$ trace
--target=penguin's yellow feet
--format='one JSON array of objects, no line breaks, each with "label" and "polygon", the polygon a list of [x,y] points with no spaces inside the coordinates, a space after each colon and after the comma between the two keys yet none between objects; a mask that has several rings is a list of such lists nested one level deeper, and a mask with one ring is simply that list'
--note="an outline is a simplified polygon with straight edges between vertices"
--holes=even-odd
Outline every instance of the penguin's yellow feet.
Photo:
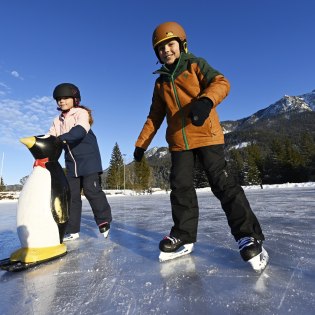
[{"label": "penguin's yellow feet", "polygon": [[58,244],[57,246],[38,248],[21,248],[11,254],[10,259],[12,261],[17,261],[25,263],[29,263],[45,261],[62,256],[62,255],[66,254],[67,250],[67,249],[66,245],[62,244]]}]

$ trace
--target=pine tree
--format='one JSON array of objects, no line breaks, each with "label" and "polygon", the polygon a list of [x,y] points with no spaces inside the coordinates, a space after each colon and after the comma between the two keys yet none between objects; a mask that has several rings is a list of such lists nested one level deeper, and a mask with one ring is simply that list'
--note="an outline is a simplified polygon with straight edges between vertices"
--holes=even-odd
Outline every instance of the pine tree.
[{"label": "pine tree", "polygon": [[3,177],[1,177],[0,180],[0,191],[5,191],[5,185],[3,179]]},{"label": "pine tree", "polygon": [[303,160],[302,156],[298,150],[297,147],[293,145],[291,140],[287,138],[284,142],[284,145],[286,157],[284,164],[283,162],[284,168],[284,172],[283,174],[284,178],[284,182],[301,182],[306,180],[305,173],[303,165]]},{"label": "pine tree", "polygon": [[112,152],[108,171],[106,181],[106,188],[109,189],[123,189],[124,183],[124,163],[122,155],[118,145],[117,142],[116,142]]},{"label": "pine tree", "polygon": [[255,160],[253,156],[249,154],[248,155],[246,162],[244,163],[245,173],[244,179],[245,185],[261,185],[262,181],[261,180],[261,174],[258,168]]},{"label": "pine tree", "polygon": [[244,183],[244,174],[243,170],[244,166],[244,161],[242,156],[240,152],[240,150],[232,149],[229,153],[230,156],[228,165],[229,173],[234,176],[239,183],[243,185]]},{"label": "pine tree", "polygon": [[270,149],[270,153],[267,157],[265,163],[265,169],[267,170],[264,176],[264,182],[268,184],[276,184],[283,183],[283,162],[285,159],[285,152],[281,142],[280,139],[273,139],[271,145]]},{"label": "pine tree", "polygon": [[147,190],[150,186],[151,172],[150,167],[148,164],[146,157],[144,156],[141,161],[142,162],[135,162],[134,165],[134,172],[135,176],[134,183],[134,189],[140,191],[138,190],[143,191]]},{"label": "pine tree", "polygon": [[263,161],[260,148],[256,145],[255,144],[248,146],[246,149],[248,171],[247,184],[252,185],[261,185],[262,183],[262,179]]},{"label": "pine tree", "polygon": [[303,157],[305,166],[305,170],[307,173],[307,180],[310,181],[315,181],[315,141],[314,136],[313,136],[308,132],[306,132],[302,134],[300,142],[300,148],[301,154]]},{"label": "pine tree", "polygon": [[315,143],[313,138],[311,134],[307,132],[305,132],[301,135],[300,144],[300,151],[303,158],[303,163],[307,166],[309,165],[312,159],[315,155]]}]

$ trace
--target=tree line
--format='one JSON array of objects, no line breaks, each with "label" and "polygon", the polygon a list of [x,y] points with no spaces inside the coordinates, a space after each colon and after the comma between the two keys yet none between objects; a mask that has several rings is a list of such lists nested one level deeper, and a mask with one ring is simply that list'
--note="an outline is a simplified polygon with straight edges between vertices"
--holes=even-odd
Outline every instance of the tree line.
[{"label": "tree line", "polygon": [[309,133],[305,132],[300,135],[298,141],[293,142],[291,138],[286,136],[281,136],[273,138],[269,147],[262,146],[254,143],[241,150],[232,149],[229,153],[229,167],[242,185],[274,184],[315,181],[315,144],[314,137]]},{"label": "tree line", "polygon": [[105,173],[102,177],[102,189],[112,189],[117,190],[130,189],[141,192],[149,190],[152,177],[151,169],[149,165],[145,156],[143,158],[141,162],[135,163],[131,163],[130,165],[126,165],[120,150],[118,143],[116,142],[112,151],[111,157],[108,168]]},{"label": "tree line", "polygon": [[[226,152],[227,164],[230,173],[234,175],[241,185],[253,185],[274,184],[315,181],[315,143],[314,136],[310,133],[306,132],[299,135],[298,141],[293,141],[289,136],[283,136],[273,137],[267,145],[258,144],[254,142],[241,149],[231,149]],[[138,191],[148,190],[151,186],[169,190],[169,183],[170,156],[163,159],[156,159],[148,161],[145,156],[140,163],[133,162],[125,166],[118,144],[116,143],[113,150],[109,167],[103,178],[103,189],[132,189]],[[201,188],[209,186],[205,173],[197,158],[196,162],[194,182],[196,188]]]}]

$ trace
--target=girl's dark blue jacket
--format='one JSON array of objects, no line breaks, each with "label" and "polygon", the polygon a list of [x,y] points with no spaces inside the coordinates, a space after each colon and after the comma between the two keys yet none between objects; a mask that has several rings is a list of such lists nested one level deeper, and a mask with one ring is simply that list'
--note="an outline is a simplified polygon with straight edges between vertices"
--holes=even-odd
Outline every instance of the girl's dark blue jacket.
[{"label": "girl's dark blue jacket", "polygon": [[65,163],[68,176],[76,177],[89,175],[95,173],[102,173],[102,165],[101,158],[96,136],[90,128],[88,111],[82,108],[76,107],[71,109],[65,116],[62,114],[54,119],[53,123],[48,133],[59,138],[64,142],[65,156]]}]

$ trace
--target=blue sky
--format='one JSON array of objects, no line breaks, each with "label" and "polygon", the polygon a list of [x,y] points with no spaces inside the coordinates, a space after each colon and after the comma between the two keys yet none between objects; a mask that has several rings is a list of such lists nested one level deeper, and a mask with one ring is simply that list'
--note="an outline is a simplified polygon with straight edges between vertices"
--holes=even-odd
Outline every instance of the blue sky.
[{"label": "blue sky", "polygon": [[[149,111],[155,76],[151,73],[159,67],[151,45],[152,32],[157,25],[166,21],[177,21],[186,29],[189,50],[196,55],[203,57],[215,68],[225,75],[231,83],[231,93],[219,106],[218,110],[221,120],[234,120],[246,117],[278,100],[284,95],[299,95],[315,90],[315,43],[314,0],[289,1],[285,0],[230,0],[222,1],[200,0],[195,2],[183,0],[165,1],[135,0],[131,1],[93,0],[59,0],[49,1],[35,0],[23,1],[12,0],[1,4],[0,34],[1,38],[0,67],[0,137],[1,171],[5,184],[15,184],[32,171],[33,158],[24,145],[19,142],[19,138],[45,133],[49,128],[52,120],[58,113],[51,95],[55,86],[62,82],[71,82],[80,87],[83,104],[92,108],[95,122],[93,129],[97,136],[101,152],[104,170],[108,166],[113,147],[117,142],[127,162],[131,162],[135,142]],[[164,123],[150,146],[166,146]],[[63,166],[63,157],[59,160]]]}]

